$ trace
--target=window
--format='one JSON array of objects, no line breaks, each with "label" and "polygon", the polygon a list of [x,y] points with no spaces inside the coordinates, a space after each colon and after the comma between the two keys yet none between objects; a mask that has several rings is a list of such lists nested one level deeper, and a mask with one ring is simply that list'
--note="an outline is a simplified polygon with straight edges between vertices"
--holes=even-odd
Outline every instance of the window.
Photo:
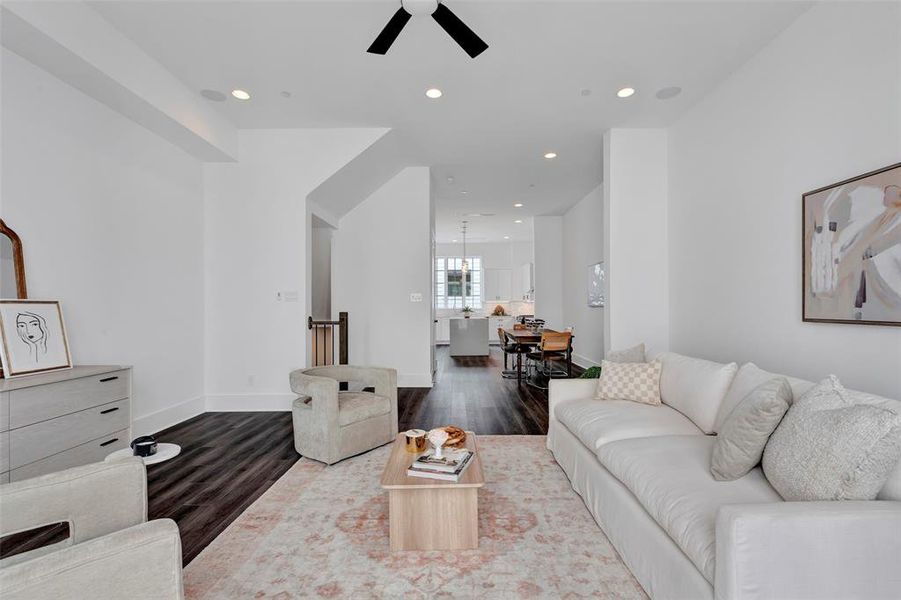
[{"label": "window", "polygon": [[465,305],[475,309],[482,309],[482,266],[480,257],[468,257],[469,272],[466,278],[466,288],[465,295],[463,288],[462,257],[437,257],[435,263],[435,308],[462,309]]}]

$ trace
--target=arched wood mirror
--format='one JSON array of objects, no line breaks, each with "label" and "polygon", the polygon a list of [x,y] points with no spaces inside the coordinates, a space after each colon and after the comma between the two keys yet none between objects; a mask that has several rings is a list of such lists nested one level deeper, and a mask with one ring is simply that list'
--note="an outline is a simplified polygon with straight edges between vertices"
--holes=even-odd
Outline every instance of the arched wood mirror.
[{"label": "arched wood mirror", "polygon": [[11,298],[26,299],[27,295],[23,248],[19,236],[0,219],[0,298],[13,299]]}]

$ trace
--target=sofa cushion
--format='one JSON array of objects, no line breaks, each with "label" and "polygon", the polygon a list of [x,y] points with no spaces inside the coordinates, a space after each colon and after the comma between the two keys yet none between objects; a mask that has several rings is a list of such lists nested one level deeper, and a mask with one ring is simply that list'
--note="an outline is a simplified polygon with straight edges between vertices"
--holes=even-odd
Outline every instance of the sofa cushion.
[{"label": "sofa cushion", "polygon": [[888,500],[901,501],[901,459],[899,459],[882,489],[877,496],[877,500]]},{"label": "sofa cushion", "polygon": [[764,452],[763,467],[768,479],[786,500],[871,500],[876,498],[901,457],[901,402],[846,390],[835,376],[830,376],[795,402],[771,437]]},{"label": "sofa cushion", "polygon": [[719,433],[726,419],[738,404],[755,388],[777,377],[785,377],[792,389],[793,400],[799,398],[814,386],[813,382],[768,372],[749,362],[742,365],[736,374],[720,407],[714,425],[714,431]]},{"label": "sofa cushion", "polygon": [[338,418],[339,426],[344,426],[385,414],[390,413],[391,409],[391,401],[386,397],[369,392],[349,392],[338,392],[339,411]]},{"label": "sofa cushion", "polygon": [[620,400],[605,400],[583,399],[563,402],[557,405],[554,416],[588,448],[593,452],[602,445],[616,440],[665,435],[702,435],[701,431],[686,417],[677,411],[664,405],[655,406]]},{"label": "sofa cushion", "polygon": [[641,343],[628,349],[612,351],[608,352],[604,358],[608,361],[620,363],[641,363],[646,362],[645,343]]},{"label": "sofa cushion", "polygon": [[733,481],[715,481],[709,470],[710,458],[715,438],[711,436],[689,435],[622,440],[601,446],[597,453],[601,464],[628,488],[648,513],[682,550],[709,582],[713,583],[715,568],[715,523],[718,510],[723,505],[781,502],[779,494],[769,485],[760,468],[755,468],[744,477]]},{"label": "sofa cushion", "polygon": [[792,390],[787,380],[782,377],[777,377],[755,388],[738,404],[726,420],[716,438],[711,459],[711,472],[716,480],[734,480],[743,476],[760,463],[766,444],[789,408],[792,398]]},{"label": "sofa cushion", "polygon": [[599,400],[626,400],[648,404],[657,405],[661,404],[660,389],[661,364],[657,361],[649,363],[618,363],[602,360],[601,369],[595,397]]},{"label": "sofa cushion", "polygon": [[661,377],[661,395],[663,403],[668,404],[688,417],[705,433],[713,433],[717,414],[724,397],[738,369],[736,363],[723,364],[685,356],[674,353],[666,353],[658,357],[663,366]]}]

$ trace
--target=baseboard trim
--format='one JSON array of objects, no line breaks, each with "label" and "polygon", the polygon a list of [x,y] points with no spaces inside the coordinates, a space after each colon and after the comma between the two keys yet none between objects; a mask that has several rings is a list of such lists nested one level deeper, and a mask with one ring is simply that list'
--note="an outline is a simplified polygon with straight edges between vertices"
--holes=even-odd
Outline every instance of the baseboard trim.
[{"label": "baseboard trim", "polygon": [[205,396],[199,396],[178,404],[144,416],[135,418],[132,423],[133,437],[152,434],[192,418],[206,412]]},{"label": "baseboard trim", "polygon": [[585,369],[595,366],[600,366],[600,364],[584,356],[580,355],[576,353],[573,353],[572,358],[573,363]]},{"label": "baseboard trim", "polygon": [[397,380],[397,384],[399,388],[429,388],[433,387],[432,378],[430,374],[412,373],[398,373]]},{"label": "baseboard trim", "polygon": [[263,393],[261,394],[214,394],[206,396],[205,406],[206,412],[263,412],[290,411],[297,395],[289,393]]}]

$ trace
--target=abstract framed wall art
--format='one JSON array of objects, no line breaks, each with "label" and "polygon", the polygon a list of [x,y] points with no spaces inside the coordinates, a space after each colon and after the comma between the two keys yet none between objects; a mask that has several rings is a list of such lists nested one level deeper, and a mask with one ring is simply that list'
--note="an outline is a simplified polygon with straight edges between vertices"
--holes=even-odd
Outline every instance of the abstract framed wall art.
[{"label": "abstract framed wall art", "polygon": [[0,358],[6,376],[11,377],[70,368],[72,364],[66,333],[59,302],[55,301],[23,300],[0,300]]},{"label": "abstract framed wall art", "polygon": [[802,197],[802,282],[802,321],[893,326],[901,326],[901,162],[894,165],[806,193]]},{"label": "abstract framed wall art", "polygon": [[606,303],[605,288],[606,273],[603,261],[589,266],[588,281],[588,306],[593,308],[596,307],[605,307]]}]

